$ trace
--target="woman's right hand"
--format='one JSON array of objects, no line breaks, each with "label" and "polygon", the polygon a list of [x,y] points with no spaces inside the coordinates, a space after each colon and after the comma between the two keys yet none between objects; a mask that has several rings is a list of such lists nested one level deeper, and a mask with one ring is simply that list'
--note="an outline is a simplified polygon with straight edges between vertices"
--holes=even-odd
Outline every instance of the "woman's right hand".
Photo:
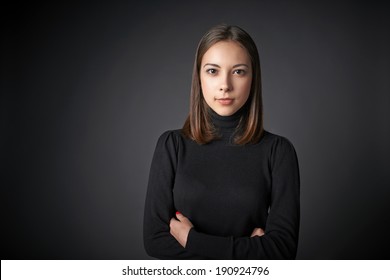
[{"label": "woman's right hand", "polygon": [[261,236],[263,236],[265,233],[263,229],[261,228],[255,228],[252,233],[250,237]]}]

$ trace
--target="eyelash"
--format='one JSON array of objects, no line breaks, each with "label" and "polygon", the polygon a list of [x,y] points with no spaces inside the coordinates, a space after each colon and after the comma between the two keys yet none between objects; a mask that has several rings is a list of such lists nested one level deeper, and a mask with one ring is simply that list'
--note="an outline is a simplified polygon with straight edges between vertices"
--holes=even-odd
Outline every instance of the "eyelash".
[{"label": "eyelash", "polygon": [[[238,75],[242,75],[246,74],[246,71],[242,69],[237,69],[233,71],[235,72],[233,73],[236,73]],[[239,72],[237,71],[241,72],[241,74],[236,72]]]},{"label": "eyelash", "polygon": [[209,68],[211,69],[207,69],[206,71],[208,74],[215,75],[217,73],[217,69],[213,68]]},{"label": "eyelash", "polygon": [[[235,69],[233,72],[233,74],[241,75],[245,75],[246,73],[246,71],[242,69]],[[209,68],[211,69],[207,69],[206,71],[208,74],[215,75],[217,74],[218,70],[214,68]]]}]

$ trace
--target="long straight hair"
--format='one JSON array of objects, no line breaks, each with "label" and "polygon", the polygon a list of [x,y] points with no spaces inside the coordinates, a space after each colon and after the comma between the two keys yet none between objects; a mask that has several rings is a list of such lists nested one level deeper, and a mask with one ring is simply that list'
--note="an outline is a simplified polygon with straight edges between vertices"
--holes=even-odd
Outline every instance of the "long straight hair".
[{"label": "long straight hair", "polygon": [[197,49],[193,68],[189,115],[186,120],[183,127],[182,132],[185,136],[195,141],[199,144],[205,144],[217,139],[218,136],[210,119],[208,106],[203,96],[200,80],[200,70],[202,58],[209,48],[220,41],[232,41],[238,43],[245,48],[250,58],[252,66],[252,80],[250,94],[247,101],[243,106],[247,107],[239,123],[235,136],[234,142],[238,145],[243,145],[258,142],[263,134],[263,118],[262,97],[261,82],[260,61],[256,45],[248,33],[239,27],[226,25],[218,25],[209,30],[202,38],[199,43]]}]

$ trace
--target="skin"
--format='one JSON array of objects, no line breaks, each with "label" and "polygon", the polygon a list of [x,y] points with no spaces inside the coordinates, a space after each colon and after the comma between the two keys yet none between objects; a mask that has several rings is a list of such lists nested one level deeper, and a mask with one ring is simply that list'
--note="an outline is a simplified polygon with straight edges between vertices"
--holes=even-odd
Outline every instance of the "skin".
[{"label": "skin", "polygon": [[230,116],[240,109],[246,102],[250,94],[252,78],[252,70],[250,57],[245,49],[238,43],[231,41],[220,41],[209,48],[202,58],[200,73],[201,89],[206,102],[215,112],[221,116]]},{"label": "skin", "polygon": [[[230,116],[239,110],[245,103],[248,99],[250,93],[252,78],[251,60],[247,52],[242,46],[235,42],[231,41],[221,41],[210,47],[204,55],[202,59],[200,73],[201,87],[204,98],[206,102],[215,112],[221,116]],[[184,247],[186,247],[188,235],[193,225],[189,219],[178,211],[175,218],[170,219],[170,234]],[[250,237],[258,237],[264,235],[264,230],[260,228],[254,228]]]}]

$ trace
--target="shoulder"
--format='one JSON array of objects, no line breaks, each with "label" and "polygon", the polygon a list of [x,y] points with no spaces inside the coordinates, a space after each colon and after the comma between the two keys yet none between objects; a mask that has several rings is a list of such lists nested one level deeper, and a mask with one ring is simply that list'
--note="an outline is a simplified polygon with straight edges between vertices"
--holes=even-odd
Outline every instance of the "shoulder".
[{"label": "shoulder", "polygon": [[174,130],[168,130],[162,133],[159,137],[157,141],[157,145],[156,149],[160,150],[162,149],[167,150],[165,149],[172,150],[176,150],[179,144],[180,140],[183,136],[182,137],[181,129],[178,129]]},{"label": "shoulder", "polygon": [[291,141],[287,138],[283,136],[275,134],[265,130],[263,135],[260,141],[260,143],[262,143],[271,147],[272,148],[287,148],[294,149],[294,147]]},{"label": "shoulder", "polygon": [[261,141],[264,141],[264,144],[268,146],[268,153],[271,166],[279,165],[283,163],[290,162],[297,163],[298,161],[296,151],[291,141],[286,137],[275,134],[265,131],[263,137]]},{"label": "shoulder", "polygon": [[168,130],[164,132],[160,135],[158,139],[158,143],[162,142],[173,141],[178,141],[182,136],[181,129],[177,129],[175,130]]},{"label": "shoulder", "polygon": [[277,171],[288,172],[285,170],[298,170],[298,159],[297,154],[293,145],[290,140],[285,137],[265,131],[262,140],[267,146],[268,152],[268,158],[269,162],[272,172],[279,172]]}]

